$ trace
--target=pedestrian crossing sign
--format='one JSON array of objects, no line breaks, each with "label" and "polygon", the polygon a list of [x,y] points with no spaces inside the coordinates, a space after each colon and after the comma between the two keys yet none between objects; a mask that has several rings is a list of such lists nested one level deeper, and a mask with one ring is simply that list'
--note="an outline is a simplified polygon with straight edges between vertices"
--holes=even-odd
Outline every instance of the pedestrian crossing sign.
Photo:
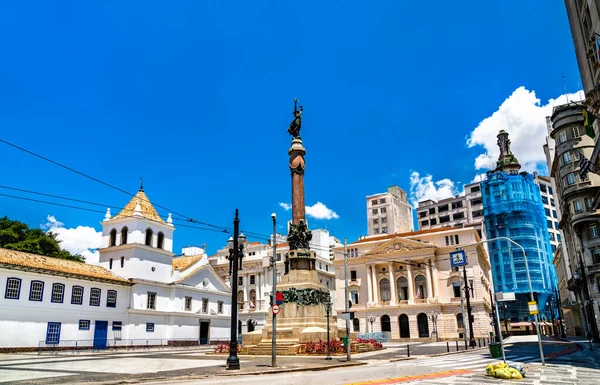
[{"label": "pedestrian crossing sign", "polygon": [[450,253],[450,258],[452,267],[456,267],[466,265],[467,261],[466,254],[464,250],[459,250]]},{"label": "pedestrian crossing sign", "polygon": [[530,315],[540,314],[539,313],[537,306],[537,303],[534,301],[530,302],[528,302],[529,309]]}]

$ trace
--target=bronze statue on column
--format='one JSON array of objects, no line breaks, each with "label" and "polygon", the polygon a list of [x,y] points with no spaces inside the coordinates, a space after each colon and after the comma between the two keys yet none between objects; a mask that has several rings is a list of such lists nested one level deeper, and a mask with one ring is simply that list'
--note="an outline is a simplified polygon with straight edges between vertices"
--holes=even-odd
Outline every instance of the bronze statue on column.
[{"label": "bronze statue on column", "polygon": [[289,163],[292,179],[292,221],[288,235],[288,243],[291,250],[310,250],[309,243],[312,238],[312,235],[306,224],[305,213],[304,180],[305,161],[304,156],[306,152],[299,135],[301,128],[303,107],[298,105],[298,100],[294,98],[294,119],[289,126],[288,131],[293,137],[291,147],[288,152],[289,156]]}]

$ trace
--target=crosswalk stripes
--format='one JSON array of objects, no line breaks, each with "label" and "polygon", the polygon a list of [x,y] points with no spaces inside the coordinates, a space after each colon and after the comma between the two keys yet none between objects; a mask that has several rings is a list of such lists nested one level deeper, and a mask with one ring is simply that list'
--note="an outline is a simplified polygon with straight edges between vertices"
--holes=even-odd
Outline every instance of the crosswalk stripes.
[{"label": "crosswalk stripes", "polygon": [[[393,363],[397,366],[425,366],[443,369],[469,369],[484,368],[489,363],[499,362],[503,359],[492,358],[487,355],[475,354],[461,355],[453,355],[436,357],[419,359],[416,360],[404,361]],[[506,356],[507,364],[516,363],[526,363],[538,360],[538,356],[526,356],[510,355]]]}]

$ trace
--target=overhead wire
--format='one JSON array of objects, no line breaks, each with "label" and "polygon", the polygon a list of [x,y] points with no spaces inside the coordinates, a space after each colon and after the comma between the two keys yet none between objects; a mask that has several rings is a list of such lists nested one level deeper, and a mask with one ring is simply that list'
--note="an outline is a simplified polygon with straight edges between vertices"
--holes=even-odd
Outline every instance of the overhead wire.
[{"label": "overhead wire", "polygon": [[[129,192],[114,185],[82,172],[58,162],[32,151],[0,138],[0,142],[19,150],[41,159],[67,170],[94,181],[108,187],[133,197],[137,195]],[[223,226],[215,225],[201,221],[199,221],[191,217],[170,209],[159,204],[154,203],[153,205],[185,218],[189,221],[194,223],[198,223],[206,226],[218,228],[226,228]],[[143,198],[139,198],[150,203],[152,203],[148,200]]]}]

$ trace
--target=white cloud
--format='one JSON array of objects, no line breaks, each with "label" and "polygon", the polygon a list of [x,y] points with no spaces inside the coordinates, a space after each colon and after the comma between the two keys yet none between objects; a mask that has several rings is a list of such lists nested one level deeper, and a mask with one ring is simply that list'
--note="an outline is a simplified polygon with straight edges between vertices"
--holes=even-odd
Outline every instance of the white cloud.
[{"label": "white cloud", "polygon": [[339,215],[332,210],[328,208],[322,202],[318,202],[312,206],[305,206],[306,214],[316,219],[338,219]]},{"label": "white cloud", "polygon": [[442,179],[438,181],[433,181],[432,175],[426,175],[421,177],[419,173],[415,171],[413,171],[410,176],[410,196],[411,203],[415,209],[418,205],[418,202],[421,201],[430,199],[436,201],[452,197],[460,194],[460,192],[453,181],[449,179]]},{"label": "white cloud", "polygon": [[[498,108],[492,115],[482,120],[470,134],[466,142],[467,147],[484,146],[485,152],[477,156],[474,162],[475,170],[486,170],[495,169],[499,154],[499,149],[497,143],[497,135],[500,130],[508,131],[511,142],[511,151],[518,159],[524,171],[532,172],[536,171],[547,172],[546,160],[543,148],[547,134],[546,117],[552,115],[552,107],[572,101],[578,101],[582,99],[582,91],[572,94],[562,95],[555,99],[550,99],[546,104],[542,105],[540,99],[536,98],[535,91],[530,91],[521,86],[514,91]],[[456,183],[449,179],[434,181],[431,175],[422,176],[417,172],[413,171],[410,176],[410,198],[412,206],[417,207],[419,201],[430,199],[436,201],[458,195],[464,195],[464,185],[461,191],[457,186],[461,183]],[[477,173],[470,183],[485,180],[486,173]]]},{"label": "white cloud", "polygon": [[[305,210],[307,215],[312,217],[316,219],[338,219],[339,215],[332,210],[328,208],[322,202],[318,202],[312,206],[305,206]],[[292,205],[284,202],[279,202],[280,207],[287,211],[289,211],[292,207]]]},{"label": "white cloud", "polygon": [[482,173],[475,175],[475,176],[471,181],[470,183],[479,182],[483,181],[485,179],[486,175],[486,173]]},{"label": "white cloud", "polygon": [[538,170],[546,170],[546,161],[543,149],[545,138],[548,134],[545,117],[551,115],[553,106],[567,103],[567,96],[569,101],[576,101],[581,99],[581,93],[562,95],[555,99],[550,99],[546,104],[542,105],[540,99],[536,97],[535,91],[530,91],[521,86],[514,91],[499,107],[492,115],[482,120],[472,132],[467,140],[467,147],[483,146],[486,151],[475,158],[475,169],[480,170],[491,169],[495,168],[499,153],[497,142],[497,135],[500,130],[504,130],[509,133],[509,138],[511,142],[511,151],[517,158],[525,171],[532,172]]},{"label": "white cloud", "polygon": [[85,258],[87,263],[94,263],[99,261],[99,254],[97,250],[101,245],[101,237],[102,233],[91,227],[81,226],[74,228],[66,228],[63,223],[57,220],[54,216],[48,215],[46,223],[41,225],[42,229],[56,234],[56,238],[61,241],[60,246],[66,250],[73,254],[80,254]]}]

